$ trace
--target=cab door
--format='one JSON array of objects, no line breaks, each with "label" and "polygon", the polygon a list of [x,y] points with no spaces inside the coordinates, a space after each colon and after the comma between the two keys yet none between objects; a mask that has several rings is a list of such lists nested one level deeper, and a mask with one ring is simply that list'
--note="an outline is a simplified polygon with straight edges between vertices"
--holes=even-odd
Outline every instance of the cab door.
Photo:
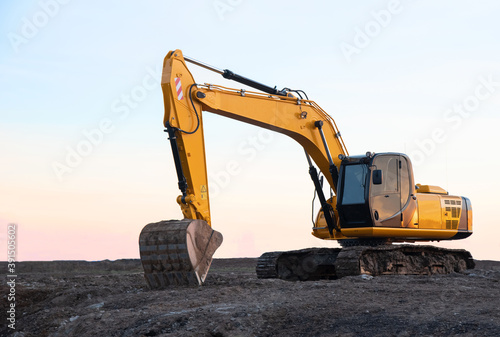
[{"label": "cab door", "polygon": [[401,175],[400,164],[401,160],[399,155],[379,155],[374,158],[371,166],[372,177],[375,170],[380,170],[382,174],[381,184],[374,184],[372,179],[370,193],[370,206],[373,219],[376,226],[397,227],[401,227],[400,217],[397,216],[402,208],[401,201]]},{"label": "cab door", "polygon": [[[411,162],[405,155],[395,154],[383,154],[375,157],[372,162],[371,169],[372,179],[370,183],[370,209],[375,226],[392,227],[401,227],[418,228],[417,204],[415,194]],[[375,184],[373,180],[373,175],[375,170],[381,170],[382,174],[381,184]]]}]

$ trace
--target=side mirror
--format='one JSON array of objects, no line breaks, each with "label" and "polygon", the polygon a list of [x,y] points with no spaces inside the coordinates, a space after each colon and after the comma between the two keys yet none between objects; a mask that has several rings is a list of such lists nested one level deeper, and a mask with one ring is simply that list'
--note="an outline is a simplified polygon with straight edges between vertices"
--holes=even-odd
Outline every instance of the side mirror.
[{"label": "side mirror", "polygon": [[372,180],[374,185],[378,185],[382,184],[382,170],[378,169],[376,170],[374,170],[372,174]]}]

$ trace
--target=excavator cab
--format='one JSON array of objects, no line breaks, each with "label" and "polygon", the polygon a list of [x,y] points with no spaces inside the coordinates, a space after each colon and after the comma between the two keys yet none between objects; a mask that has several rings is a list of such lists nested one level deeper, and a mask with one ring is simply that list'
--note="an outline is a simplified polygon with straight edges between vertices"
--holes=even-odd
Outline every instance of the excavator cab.
[{"label": "excavator cab", "polygon": [[405,155],[397,153],[382,153],[376,154],[368,153],[364,156],[346,157],[342,159],[339,176],[337,207],[342,228],[377,227],[407,227],[416,210],[415,190],[410,159]]},{"label": "excavator cab", "polygon": [[[341,231],[342,239],[349,238],[382,238],[394,242],[405,242],[461,239],[472,235],[472,207],[468,198],[449,195],[447,191],[437,186],[423,185],[415,185],[411,161],[406,155],[398,153],[368,153],[364,156],[343,157],[340,165],[338,186],[337,207]],[[324,232],[321,237],[325,238]]]}]

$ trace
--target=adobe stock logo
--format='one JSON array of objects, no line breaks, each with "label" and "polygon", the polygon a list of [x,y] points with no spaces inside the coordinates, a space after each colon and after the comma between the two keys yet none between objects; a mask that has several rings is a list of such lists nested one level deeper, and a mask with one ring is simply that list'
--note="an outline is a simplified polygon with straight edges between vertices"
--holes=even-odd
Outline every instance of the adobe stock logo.
[{"label": "adobe stock logo", "polygon": [[473,116],[480,108],[482,103],[495,94],[500,86],[500,82],[494,80],[493,75],[489,74],[488,76],[478,76],[478,82],[474,89],[473,93],[465,97],[458,103],[453,104],[453,107],[445,110],[443,116],[443,122],[439,127],[435,127],[430,133],[430,137],[414,140],[415,148],[408,153],[412,160],[413,164],[418,166],[424,162],[426,158],[434,154],[439,144],[446,142],[450,133],[458,129],[465,123],[463,122]]},{"label": "adobe stock logo", "polygon": [[[230,161],[228,161],[223,169],[217,172],[209,174],[210,190],[210,197],[213,198],[217,197],[220,193],[230,185],[234,178],[243,172],[245,168],[249,163],[254,161],[258,157],[260,152],[264,151],[274,140],[274,136],[273,132],[266,129],[262,129],[255,135],[249,136],[238,145],[236,153]],[[242,164],[243,159],[247,164]]]},{"label": "adobe stock logo", "polygon": [[19,34],[12,32],[7,33],[7,38],[9,39],[11,46],[16,53],[18,52],[21,45],[28,44],[30,40],[36,37],[42,29],[48,25],[50,21],[60,13],[61,5],[67,5],[71,0],[43,0],[38,2],[40,9],[33,14],[30,19],[23,16]]},{"label": "adobe stock logo", "polygon": [[147,67],[141,81],[129,90],[123,93],[111,102],[111,114],[107,117],[102,118],[91,128],[87,128],[82,131],[78,141],[65,147],[65,152],[61,159],[52,162],[52,169],[59,182],[63,182],[65,178],[68,174],[72,173],[87,160],[109,137],[117,128],[120,124],[127,120],[140,105],[144,101],[148,98],[151,92],[160,89],[162,68],[158,66],[155,68]]},{"label": "adobe stock logo", "polygon": [[339,46],[342,53],[348,63],[352,63],[352,57],[359,54],[372,43],[373,40],[381,34],[381,32],[391,24],[393,17],[402,13],[403,8],[399,0],[391,0],[387,5],[387,9],[382,9],[378,11],[371,11],[370,14],[373,19],[367,22],[361,29],[358,25],[354,28],[355,34],[351,44],[342,40]]},{"label": "adobe stock logo", "polygon": [[227,13],[231,13],[239,6],[240,6],[243,1],[244,0],[214,0],[212,4],[214,9],[218,16],[221,21],[224,21]]}]

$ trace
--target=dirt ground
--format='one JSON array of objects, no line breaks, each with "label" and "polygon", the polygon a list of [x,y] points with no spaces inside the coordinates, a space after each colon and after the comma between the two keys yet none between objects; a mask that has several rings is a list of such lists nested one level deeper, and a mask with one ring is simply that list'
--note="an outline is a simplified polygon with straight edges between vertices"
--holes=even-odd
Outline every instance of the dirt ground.
[{"label": "dirt ground", "polygon": [[[309,282],[291,282],[274,279],[257,279],[254,272],[256,259],[215,259],[205,285],[200,287],[178,288],[161,291],[148,291],[142,274],[139,260],[125,260],[94,262],[72,261],[36,262],[17,262],[18,274],[16,284],[16,330],[8,328],[4,319],[0,327],[0,336],[238,336],[500,336],[500,261],[477,261],[476,269],[459,274],[424,276],[353,276],[340,279]],[[4,314],[9,287],[3,282],[0,289]],[[5,263],[0,263],[1,270],[7,270]]]}]

